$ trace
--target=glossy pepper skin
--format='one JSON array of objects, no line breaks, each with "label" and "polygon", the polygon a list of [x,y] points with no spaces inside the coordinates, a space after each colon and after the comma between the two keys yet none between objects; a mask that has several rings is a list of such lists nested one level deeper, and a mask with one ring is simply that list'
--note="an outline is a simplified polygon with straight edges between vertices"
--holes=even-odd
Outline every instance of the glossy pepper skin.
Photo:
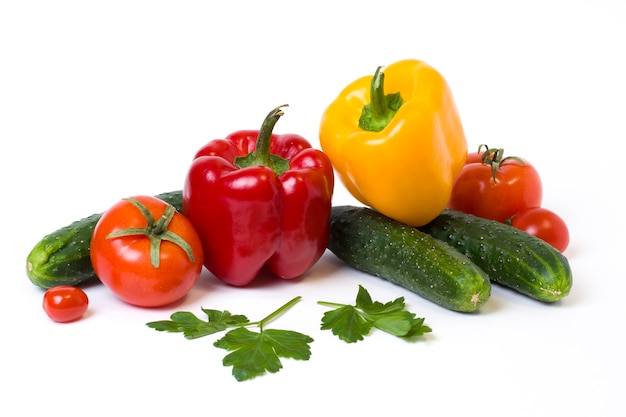
[{"label": "glossy pepper skin", "polygon": [[[373,76],[365,76],[348,85],[328,107],[323,114],[320,126],[320,142],[322,150],[331,160],[338,176],[347,189],[357,200],[396,220],[412,226],[422,226],[440,214],[450,199],[453,183],[464,165],[467,153],[467,141],[451,91],[445,79],[434,68],[419,60],[402,60],[389,65],[382,71],[380,67]],[[371,118],[360,122],[365,107]]]},{"label": "glossy pepper skin", "polygon": [[183,212],[197,229],[202,241],[205,254],[204,266],[216,277],[233,286],[245,286],[252,282],[265,266],[279,278],[292,279],[302,275],[319,260],[328,245],[330,212],[334,183],[334,173],[330,160],[322,151],[312,148],[309,142],[301,136],[294,134],[276,135],[271,131],[282,113],[280,106],[269,113],[260,130],[242,130],[208,143],[197,152],[187,174],[183,190]]}]

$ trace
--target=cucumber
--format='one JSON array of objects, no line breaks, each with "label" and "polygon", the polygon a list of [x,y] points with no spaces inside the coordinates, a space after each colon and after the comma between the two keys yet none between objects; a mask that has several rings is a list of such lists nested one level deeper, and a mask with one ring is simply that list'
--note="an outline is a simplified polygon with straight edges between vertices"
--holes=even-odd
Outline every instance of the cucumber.
[{"label": "cucumber", "polygon": [[[97,279],[91,263],[89,251],[91,239],[95,226],[104,213],[97,213],[76,221],[47,235],[35,245],[27,257],[26,264],[26,273],[31,282],[37,286],[46,289],[60,285],[76,285]],[[182,191],[172,191],[154,196],[174,206],[178,211],[182,211]]]},{"label": "cucumber", "polygon": [[478,310],[490,297],[491,285],[488,275],[465,256],[447,244],[415,228],[396,221],[366,207],[344,206],[333,206],[331,213],[331,228],[328,249],[349,266],[401,286],[447,309],[462,312],[472,312]]},{"label": "cucumber", "polygon": [[461,212],[447,209],[430,223],[418,229],[453,246],[489,274],[491,281],[508,287],[534,299],[545,302],[554,302],[568,295],[572,285],[572,272],[567,258],[546,242],[512,226]]}]

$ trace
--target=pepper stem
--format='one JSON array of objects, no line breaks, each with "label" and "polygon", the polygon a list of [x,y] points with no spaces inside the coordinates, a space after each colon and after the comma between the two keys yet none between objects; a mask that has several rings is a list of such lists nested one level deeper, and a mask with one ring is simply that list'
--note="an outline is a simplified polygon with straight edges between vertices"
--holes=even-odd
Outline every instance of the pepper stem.
[{"label": "pepper stem", "polygon": [[279,119],[284,113],[281,108],[289,105],[285,104],[270,111],[264,120],[258,133],[255,151],[245,156],[235,158],[234,164],[240,168],[256,166],[265,166],[269,167],[278,175],[280,175],[289,169],[289,160],[270,153],[272,135],[274,127]]},{"label": "pepper stem", "polygon": [[382,118],[386,117],[391,110],[387,107],[384,91],[384,74],[381,70],[383,66],[379,66],[376,71],[372,79],[371,84],[371,89],[370,93],[371,103],[372,116],[378,118]]},{"label": "pepper stem", "polygon": [[370,103],[364,106],[359,121],[359,127],[365,131],[379,132],[383,130],[390,122],[402,104],[403,100],[399,92],[385,95],[384,86],[384,74],[381,67],[378,67],[372,79],[370,89]]}]

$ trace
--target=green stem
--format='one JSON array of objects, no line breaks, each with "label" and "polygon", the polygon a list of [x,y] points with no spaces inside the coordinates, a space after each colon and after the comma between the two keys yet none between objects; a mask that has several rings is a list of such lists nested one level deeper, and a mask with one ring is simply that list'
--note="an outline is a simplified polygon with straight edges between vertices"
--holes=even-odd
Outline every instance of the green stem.
[{"label": "green stem", "polygon": [[301,300],[302,296],[296,296],[288,302],[258,322],[258,325],[261,331],[263,330],[263,326],[278,316],[282,314],[294,305]]},{"label": "green stem", "polygon": [[259,132],[256,144],[256,160],[259,165],[271,166],[270,153],[271,137],[274,127],[279,119],[284,113],[281,109],[284,105],[276,108],[269,112],[263,122]]},{"label": "green stem", "polygon": [[135,236],[140,235],[150,239],[150,251],[151,263],[155,268],[159,268],[160,264],[160,247],[162,241],[170,241],[183,249],[191,261],[195,262],[192,249],[189,243],[181,237],[167,228],[176,213],[176,209],[171,205],[167,204],[164,214],[156,221],[147,207],[138,201],[132,198],[125,198],[124,200],[129,202],[141,212],[147,223],[147,227],[121,229],[110,233],[106,236],[107,240],[127,236]]},{"label": "green stem", "polygon": [[524,161],[520,158],[515,156],[510,156],[503,158],[504,152],[503,148],[490,148],[485,144],[481,144],[478,149],[479,154],[484,146],[485,150],[481,158],[483,164],[490,165],[492,170],[492,177],[495,184],[497,181],[497,172],[503,162],[510,159],[515,160],[521,164],[521,165],[525,165]]},{"label": "green stem", "polygon": [[[152,229],[152,234],[156,235],[160,235],[165,232],[175,213],[175,209],[172,205],[168,205],[164,213],[154,225]],[[146,214],[142,209],[142,213]]]},{"label": "green stem", "polygon": [[329,307],[343,307],[348,306],[345,304],[321,301],[316,302],[320,305],[326,306]]},{"label": "green stem", "polygon": [[289,169],[289,161],[276,155],[270,153],[272,133],[275,126],[280,117],[285,113],[281,109],[289,105],[284,104],[270,111],[264,120],[258,133],[255,151],[245,156],[235,158],[234,164],[240,168],[256,166],[265,166],[270,167],[278,176]]},{"label": "green stem", "polygon": [[376,132],[382,131],[390,122],[404,101],[398,92],[390,94],[385,94],[384,79],[384,74],[381,67],[378,67],[372,79],[370,87],[370,102],[363,107],[359,120],[359,127],[365,131]]},{"label": "green stem", "polygon": [[382,66],[379,66],[376,71],[372,79],[371,86],[370,94],[371,102],[371,110],[374,118],[385,118],[391,111],[388,107],[386,102],[384,90],[384,74],[382,71]]}]

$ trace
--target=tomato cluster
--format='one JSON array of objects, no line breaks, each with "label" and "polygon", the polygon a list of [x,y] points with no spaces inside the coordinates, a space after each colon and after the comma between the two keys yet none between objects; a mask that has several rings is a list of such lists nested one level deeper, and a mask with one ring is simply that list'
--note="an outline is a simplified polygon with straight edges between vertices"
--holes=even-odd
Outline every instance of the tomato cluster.
[{"label": "tomato cluster", "polygon": [[468,154],[465,165],[455,180],[448,208],[461,211],[481,217],[508,223],[517,228],[542,239],[563,253],[569,244],[569,232],[565,222],[555,213],[541,206],[543,195],[543,191],[541,179],[536,169],[528,160],[516,157],[503,157],[503,149],[481,145],[477,151]]},{"label": "tomato cluster", "polygon": [[[95,227],[90,244],[90,257],[93,268],[100,281],[122,300],[130,304],[142,307],[157,307],[170,304],[183,298],[196,283],[202,271],[204,255],[200,238],[190,221],[171,205],[160,199],[149,196],[137,196],[120,200],[102,215]],[[44,294],[43,308],[50,318],[57,322],[67,322],[79,319],[88,308],[88,297],[82,289],[72,286],[58,286],[50,289]]]}]

